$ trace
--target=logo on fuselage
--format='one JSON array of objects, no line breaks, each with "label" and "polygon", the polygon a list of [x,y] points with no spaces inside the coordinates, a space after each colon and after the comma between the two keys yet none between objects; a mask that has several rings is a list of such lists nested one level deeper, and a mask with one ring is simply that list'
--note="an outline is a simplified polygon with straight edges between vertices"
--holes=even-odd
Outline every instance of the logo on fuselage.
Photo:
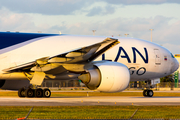
[{"label": "logo on fuselage", "polygon": [[[136,63],[137,61],[137,56],[139,55],[144,62],[144,63],[148,64],[149,60],[148,56],[148,52],[146,48],[144,48],[144,53],[145,53],[144,57],[143,55],[137,48],[133,47],[132,48],[133,56],[133,60],[131,60],[128,54],[124,48],[123,47],[119,47],[119,49],[115,59],[114,62],[118,62],[119,58],[126,58],[128,63]],[[133,74],[142,75],[146,73],[146,68],[144,67],[140,67],[140,68],[136,70],[135,67],[130,67],[129,70],[130,70],[130,74],[133,75]],[[102,60],[105,60],[105,54],[102,55]]]},{"label": "logo on fuselage", "polygon": [[[128,63],[135,63],[136,63],[137,59],[137,55],[139,55],[142,59],[144,62],[144,63],[148,63],[148,53],[146,48],[144,48],[145,56],[143,56],[139,50],[134,47],[132,47],[133,57],[133,62],[132,61],[126,51],[123,47],[119,47],[119,49],[115,59],[114,62],[117,62],[120,57],[122,58],[126,58]],[[102,55],[102,60],[105,60],[105,54]],[[125,55],[120,55],[123,53]]]}]

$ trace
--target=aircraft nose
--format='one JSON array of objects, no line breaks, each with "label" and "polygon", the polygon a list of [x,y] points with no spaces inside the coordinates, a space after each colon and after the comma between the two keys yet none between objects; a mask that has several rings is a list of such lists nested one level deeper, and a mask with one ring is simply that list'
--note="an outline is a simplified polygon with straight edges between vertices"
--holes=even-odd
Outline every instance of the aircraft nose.
[{"label": "aircraft nose", "polygon": [[179,63],[177,59],[175,57],[173,63],[174,63],[172,67],[172,70],[175,72],[179,67]]}]

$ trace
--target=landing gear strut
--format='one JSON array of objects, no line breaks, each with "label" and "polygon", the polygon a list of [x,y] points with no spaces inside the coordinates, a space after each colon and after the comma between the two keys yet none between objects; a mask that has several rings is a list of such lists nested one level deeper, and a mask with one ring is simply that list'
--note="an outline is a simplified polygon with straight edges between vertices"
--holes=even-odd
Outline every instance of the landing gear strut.
[{"label": "landing gear strut", "polygon": [[146,97],[152,97],[154,93],[153,94],[153,90],[144,90],[143,92],[143,96]]},{"label": "landing gear strut", "polygon": [[36,89],[29,88],[25,89],[26,88],[21,88],[20,90],[19,88],[18,95],[20,97],[46,97],[47,98],[51,96],[51,91],[48,89],[47,88],[45,89],[38,88]]}]

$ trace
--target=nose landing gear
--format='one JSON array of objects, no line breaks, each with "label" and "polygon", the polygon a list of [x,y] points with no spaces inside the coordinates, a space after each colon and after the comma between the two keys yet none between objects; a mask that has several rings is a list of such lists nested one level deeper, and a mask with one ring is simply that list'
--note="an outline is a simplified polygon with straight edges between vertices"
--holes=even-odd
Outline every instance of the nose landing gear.
[{"label": "nose landing gear", "polygon": [[143,96],[146,97],[152,97],[154,94],[153,90],[144,90],[143,92]]}]

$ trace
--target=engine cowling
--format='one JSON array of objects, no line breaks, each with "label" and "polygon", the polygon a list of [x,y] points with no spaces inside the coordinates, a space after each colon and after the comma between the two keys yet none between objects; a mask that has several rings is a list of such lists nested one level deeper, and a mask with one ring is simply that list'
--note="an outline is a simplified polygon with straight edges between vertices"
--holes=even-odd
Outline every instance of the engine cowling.
[{"label": "engine cowling", "polygon": [[0,89],[16,90],[17,90],[25,86],[26,86],[30,85],[29,80],[0,80]]},{"label": "engine cowling", "polygon": [[82,82],[86,84],[86,85],[89,89],[93,90],[97,89],[98,91],[107,92],[118,92],[122,91],[127,88],[128,85],[130,81],[130,74],[129,70],[126,65],[122,64],[122,63],[106,61],[100,61],[98,62],[94,62],[92,67],[88,69],[86,74],[82,74],[82,75],[78,77]]}]

